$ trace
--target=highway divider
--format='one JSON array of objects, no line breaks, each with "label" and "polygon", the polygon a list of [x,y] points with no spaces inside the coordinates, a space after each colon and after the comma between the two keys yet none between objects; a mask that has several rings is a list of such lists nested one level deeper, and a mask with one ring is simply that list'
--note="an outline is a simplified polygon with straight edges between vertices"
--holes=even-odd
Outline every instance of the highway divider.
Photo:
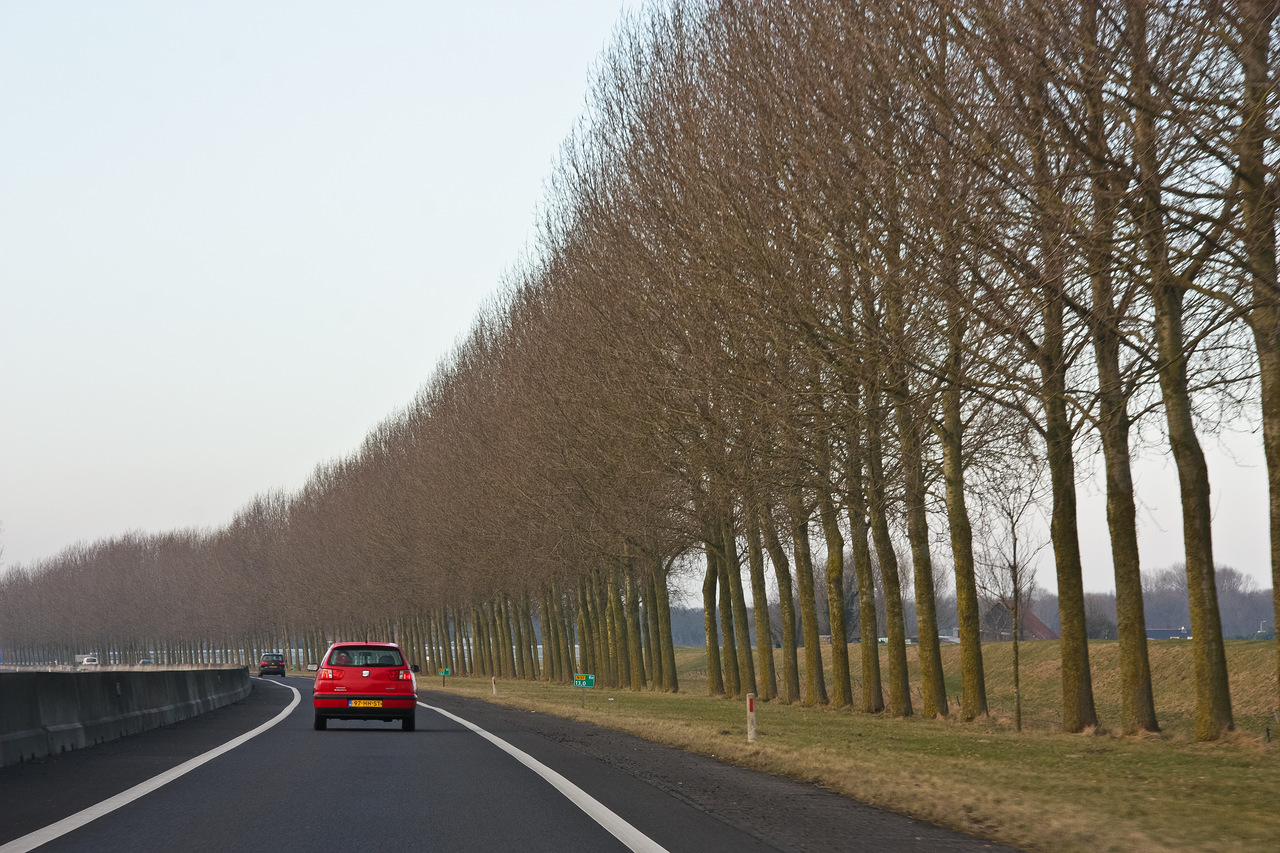
[{"label": "highway divider", "polygon": [[232,669],[65,672],[0,672],[0,767],[93,745],[175,722],[245,699],[252,688],[247,668]]}]

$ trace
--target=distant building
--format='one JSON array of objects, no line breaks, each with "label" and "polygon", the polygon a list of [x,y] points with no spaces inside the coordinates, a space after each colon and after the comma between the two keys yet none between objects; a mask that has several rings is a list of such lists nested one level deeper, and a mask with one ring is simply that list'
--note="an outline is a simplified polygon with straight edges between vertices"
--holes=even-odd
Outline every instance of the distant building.
[{"label": "distant building", "polygon": [[[988,608],[982,618],[980,633],[983,642],[1011,641],[1013,633],[1013,619],[1012,604],[998,598]],[[1024,605],[1019,612],[1019,638],[1023,640],[1056,640],[1060,637],[1029,609]]]},{"label": "distant building", "polygon": [[1186,627],[1178,628],[1147,628],[1146,633],[1147,639],[1151,640],[1158,639],[1191,639],[1191,631]]}]

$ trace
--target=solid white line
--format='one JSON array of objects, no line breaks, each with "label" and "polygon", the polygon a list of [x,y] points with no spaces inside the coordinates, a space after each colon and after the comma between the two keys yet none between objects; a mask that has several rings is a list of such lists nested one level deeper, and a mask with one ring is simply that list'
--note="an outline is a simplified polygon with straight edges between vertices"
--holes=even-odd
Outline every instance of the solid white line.
[{"label": "solid white line", "polygon": [[[627,847],[636,853],[669,853],[665,849],[560,774],[509,743],[474,724],[443,709],[420,702],[421,706],[437,712],[459,723],[493,743],[539,775]],[[6,852],[0,847],[0,853]]]},{"label": "solid white line", "polygon": [[[275,717],[252,730],[129,789],[57,822],[0,846],[0,853],[25,853],[81,827],[150,793],[202,765],[239,746],[274,726],[287,717],[300,703],[301,695],[297,689],[285,684],[280,684],[294,693],[293,701]],[[280,682],[266,682],[276,684]]]}]

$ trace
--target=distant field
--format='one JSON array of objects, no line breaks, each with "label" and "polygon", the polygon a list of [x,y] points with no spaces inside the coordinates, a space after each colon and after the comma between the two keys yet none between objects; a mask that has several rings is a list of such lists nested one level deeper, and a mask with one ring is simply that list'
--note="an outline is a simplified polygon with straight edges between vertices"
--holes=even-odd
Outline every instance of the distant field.
[{"label": "distant field", "polygon": [[[861,800],[1033,851],[1280,851],[1280,750],[1275,742],[1275,647],[1271,643],[1228,642],[1227,652],[1238,731],[1219,744],[1196,744],[1191,739],[1193,707],[1191,645],[1184,640],[1153,641],[1150,648],[1158,716],[1165,732],[1155,736],[1125,738],[1115,733],[1120,709],[1111,699],[1116,681],[1115,642],[1090,643],[1091,663],[1102,731],[1088,735],[1063,735],[1060,730],[1058,642],[1041,641],[1021,644],[1025,731],[1014,732],[1010,643],[987,644],[983,652],[992,717],[967,724],[951,720],[898,719],[776,703],[758,703],[759,741],[746,743],[744,702],[706,696],[705,653],[702,649],[676,649],[682,692],[674,695],[500,680],[496,700],[487,679],[450,678],[446,689],[589,721],[760,770],[815,782]],[[959,648],[942,649],[953,711],[959,688]],[[439,690],[440,680],[422,677],[422,686]]]}]

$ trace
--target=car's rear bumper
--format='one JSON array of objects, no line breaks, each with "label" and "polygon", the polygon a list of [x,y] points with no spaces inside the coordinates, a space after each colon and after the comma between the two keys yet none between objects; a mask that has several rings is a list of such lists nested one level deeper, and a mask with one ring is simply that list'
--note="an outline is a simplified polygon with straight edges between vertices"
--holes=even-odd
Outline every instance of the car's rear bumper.
[{"label": "car's rear bumper", "polygon": [[[339,695],[317,694],[312,696],[316,716],[332,719],[392,720],[414,717],[416,709],[416,694],[410,695],[344,694]],[[381,702],[381,707],[351,707],[352,700],[377,700]]]}]

